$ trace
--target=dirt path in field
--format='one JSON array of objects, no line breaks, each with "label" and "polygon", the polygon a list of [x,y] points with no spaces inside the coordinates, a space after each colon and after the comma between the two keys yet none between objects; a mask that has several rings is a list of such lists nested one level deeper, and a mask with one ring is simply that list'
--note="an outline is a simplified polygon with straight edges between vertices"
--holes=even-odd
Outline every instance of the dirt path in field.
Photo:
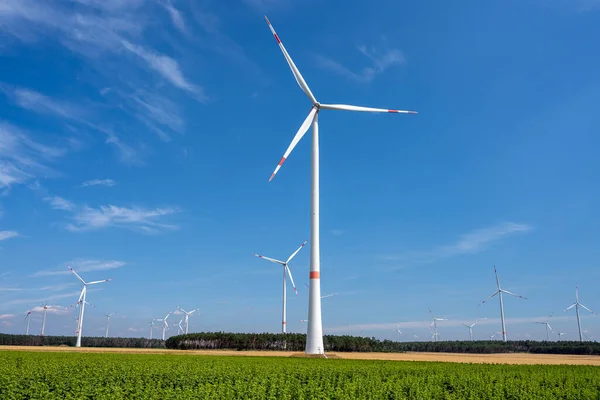
[{"label": "dirt path in field", "polygon": [[[406,353],[327,353],[331,356],[343,359],[370,360],[424,361],[472,363],[525,364],[547,364],[592,365],[600,366],[600,356],[559,355],[518,353],[514,354],[472,354],[440,353],[408,352]],[[276,351],[246,351],[224,350],[185,350],[120,348],[84,348],[43,346],[0,346],[0,351],[16,350],[21,351],[80,352],[99,353],[144,354],[168,354],[208,356],[213,355],[242,356],[290,357],[295,353]]]}]

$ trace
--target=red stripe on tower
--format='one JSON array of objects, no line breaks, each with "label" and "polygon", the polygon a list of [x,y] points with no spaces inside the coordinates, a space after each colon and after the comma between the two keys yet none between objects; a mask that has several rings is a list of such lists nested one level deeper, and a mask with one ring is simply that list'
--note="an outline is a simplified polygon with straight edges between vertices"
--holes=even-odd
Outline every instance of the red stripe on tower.
[{"label": "red stripe on tower", "polygon": [[320,272],[318,271],[310,271],[310,279],[320,279]]}]

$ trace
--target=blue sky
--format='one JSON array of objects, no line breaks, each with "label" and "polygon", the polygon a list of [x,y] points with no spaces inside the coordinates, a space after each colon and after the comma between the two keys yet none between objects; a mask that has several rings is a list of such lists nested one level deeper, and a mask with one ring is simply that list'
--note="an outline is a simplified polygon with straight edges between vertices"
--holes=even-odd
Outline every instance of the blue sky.
[{"label": "blue sky", "polygon": [[[574,301],[574,287],[579,284],[581,303],[600,312],[598,196],[600,105],[600,60],[596,38],[600,37],[600,2],[589,0],[533,0],[487,2],[485,6],[464,2],[382,2],[374,8],[368,2],[264,0],[241,0],[236,2],[165,0],[64,0],[60,1],[4,0],[0,6],[0,331],[23,332],[26,309],[45,303],[64,306],[77,302],[79,285],[64,265],[71,264],[86,280],[114,279],[89,289],[83,335],[102,335],[105,313],[113,312],[112,335],[147,336],[149,319],[161,317],[177,305],[201,310],[190,319],[190,330],[280,331],[281,269],[253,256],[254,252],[281,259],[292,253],[309,235],[310,136],[301,141],[272,183],[267,180],[311,106],[299,89],[262,16],[267,14],[317,99],[323,102],[417,110],[419,115],[375,114],[326,111],[320,113],[322,294],[338,293],[323,300],[324,331],[391,338],[398,321],[404,332],[403,340],[428,340],[429,309],[450,320],[439,324],[441,339],[467,338],[469,333],[460,323],[487,317],[474,331],[479,339],[500,330],[497,301],[477,305],[495,290],[493,264],[497,265],[503,287],[529,298],[505,300],[509,338],[544,338],[543,326],[532,324],[555,312],[551,325],[571,339],[577,338],[574,314],[562,311]],[[309,244],[290,265],[300,294],[288,296],[288,330],[305,331]],[[73,312],[54,312],[48,317],[47,334],[73,334]],[[590,337],[600,337],[600,317],[585,315],[582,322]],[[40,331],[40,313],[32,318],[31,332]]]}]

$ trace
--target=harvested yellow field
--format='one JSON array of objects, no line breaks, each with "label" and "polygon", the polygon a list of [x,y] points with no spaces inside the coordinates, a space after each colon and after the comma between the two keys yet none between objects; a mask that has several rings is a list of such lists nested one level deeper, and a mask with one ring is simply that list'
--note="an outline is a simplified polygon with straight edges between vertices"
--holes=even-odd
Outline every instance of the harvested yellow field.
[{"label": "harvested yellow field", "polygon": [[[381,360],[414,361],[450,362],[463,363],[502,364],[533,364],[556,365],[562,364],[575,365],[595,365],[600,366],[600,356],[559,355],[547,354],[508,353],[498,354],[472,354],[440,353],[409,352],[405,353],[327,353],[335,358],[361,360]],[[273,357],[290,357],[295,353],[276,351],[247,351],[225,350],[181,350],[159,349],[121,348],[84,348],[44,346],[0,346],[0,350],[68,352],[112,353],[131,354],[171,354],[209,356],[250,356]]]}]

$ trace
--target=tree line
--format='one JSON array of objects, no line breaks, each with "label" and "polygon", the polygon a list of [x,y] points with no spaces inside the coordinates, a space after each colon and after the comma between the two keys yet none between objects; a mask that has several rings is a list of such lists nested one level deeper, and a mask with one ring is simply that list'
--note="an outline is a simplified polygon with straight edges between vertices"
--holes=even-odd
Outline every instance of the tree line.
[{"label": "tree line", "polygon": [[[82,337],[81,347],[107,347],[130,348],[165,348],[165,342],[159,339],[133,338],[107,337]],[[25,346],[75,346],[76,342],[76,336],[48,336],[26,335],[0,334],[0,345]]]},{"label": "tree line", "polygon": [[[497,353],[520,353],[600,355],[600,343],[594,342],[562,341],[558,342],[538,341],[459,341],[419,342],[400,342],[364,337],[344,335],[327,335],[323,336],[325,352],[441,352],[486,354]],[[164,341],[160,339],[105,337],[82,337],[82,347],[155,348],[163,348],[187,350],[195,349],[264,350],[274,350],[296,352],[303,352],[305,348],[306,335],[297,333],[241,333],[219,332],[202,332],[173,336]],[[45,336],[0,334],[0,345],[29,346],[75,346],[76,336]]]}]

